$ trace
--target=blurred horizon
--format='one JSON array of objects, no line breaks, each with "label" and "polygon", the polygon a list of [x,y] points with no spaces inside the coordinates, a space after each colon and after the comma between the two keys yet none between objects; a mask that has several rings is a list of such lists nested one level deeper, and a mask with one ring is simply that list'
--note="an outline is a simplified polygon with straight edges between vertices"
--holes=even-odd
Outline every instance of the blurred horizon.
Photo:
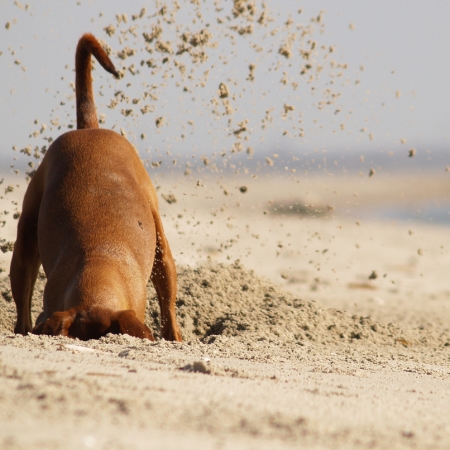
[{"label": "blurred horizon", "polygon": [[[447,25],[450,3],[414,1],[363,3],[355,0],[296,3],[288,0],[247,1],[242,3],[228,1],[136,2],[128,6],[117,0],[84,0],[76,2],[36,1],[29,4],[3,0],[0,7],[4,23],[0,30],[0,119],[4,131],[1,136],[0,175],[15,185],[24,182],[24,172],[35,169],[51,141],[76,125],[73,90],[75,47],[83,32],[92,32],[111,52],[111,59],[125,77],[116,81],[94,63],[94,93],[102,128],[110,128],[126,136],[137,149],[157,185],[159,178],[183,180],[193,186],[205,179],[270,177],[307,183],[321,177],[355,179],[364,193],[378,188],[386,203],[399,196],[383,186],[394,186],[392,177],[402,175],[402,188],[426,192],[416,202],[439,201],[446,219],[447,179],[450,175],[449,129],[450,113],[450,29]],[[440,186],[431,188],[416,183],[418,178],[427,185],[427,178]],[[438,218],[440,211],[429,213]]]}]

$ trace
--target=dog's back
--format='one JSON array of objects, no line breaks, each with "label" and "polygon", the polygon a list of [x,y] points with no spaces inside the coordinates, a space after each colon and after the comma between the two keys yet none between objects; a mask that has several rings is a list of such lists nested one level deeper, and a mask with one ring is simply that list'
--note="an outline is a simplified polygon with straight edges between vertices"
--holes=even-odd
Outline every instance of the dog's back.
[{"label": "dog's back", "polygon": [[[44,313],[48,316],[63,306],[65,310],[76,305],[86,307],[99,302],[107,302],[112,309],[134,309],[140,317],[144,316],[146,285],[136,280],[149,279],[155,254],[156,236],[152,207],[152,200],[147,193],[152,187],[134,148],[121,136],[109,130],[85,129],[66,133],[57,139],[48,150],[35,181],[43,187],[38,226],[39,251],[44,269],[48,277],[44,302],[47,308],[53,305],[55,309],[47,309]],[[73,279],[79,279],[75,285]],[[122,303],[127,298],[127,305]]]}]

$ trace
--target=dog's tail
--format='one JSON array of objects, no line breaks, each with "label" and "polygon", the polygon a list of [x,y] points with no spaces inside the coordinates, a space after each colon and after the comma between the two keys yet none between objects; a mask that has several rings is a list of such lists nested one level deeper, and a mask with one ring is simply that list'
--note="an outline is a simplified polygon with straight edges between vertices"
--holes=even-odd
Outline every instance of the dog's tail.
[{"label": "dog's tail", "polygon": [[103,48],[92,34],[84,34],[80,39],[76,51],[76,95],[77,129],[95,128],[99,128],[95,104],[92,87],[91,64],[91,55],[92,53],[104,69],[118,78],[119,76],[113,64]]}]

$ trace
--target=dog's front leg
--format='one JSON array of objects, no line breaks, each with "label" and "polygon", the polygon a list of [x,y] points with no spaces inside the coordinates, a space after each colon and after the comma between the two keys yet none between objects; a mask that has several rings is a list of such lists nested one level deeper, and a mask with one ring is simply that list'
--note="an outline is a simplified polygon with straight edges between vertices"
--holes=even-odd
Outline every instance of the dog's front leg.
[{"label": "dog's front leg", "polygon": [[41,263],[38,246],[37,228],[39,211],[41,198],[40,191],[40,185],[38,181],[39,175],[35,174],[28,187],[23,204],[23,210],[18,225],[17,237],[14,248],[10,269],[10,277],[12,293],[16,305],[17,313],[17,321],[14,330],[15,333],[24,335],[32,331],[31,312],[31,301],[34,287]]},{"label": "dog's front leg", "polygon": [[12,293],[16,305],[17,313],[17,321],[14,330],[15,333],[24,335],[32,331],[31,312],[31,301],[34,287],[41,263],[38,248],[36,223],[33,224],[21,218],[18,228],[18,234],[14,249],[10,270],[10,277]]},{"label": "dog's front leg", "polygon": [[154,217],[157,236],[156,249],[155,257],[151,275],[151,279],[156,291],[160,305],[161,317],[161,335],[166,340],[182,342],[182,338],[176,318],[175,311],[177,284],[176,268],[162,225],[159,214],[155,213]]}]

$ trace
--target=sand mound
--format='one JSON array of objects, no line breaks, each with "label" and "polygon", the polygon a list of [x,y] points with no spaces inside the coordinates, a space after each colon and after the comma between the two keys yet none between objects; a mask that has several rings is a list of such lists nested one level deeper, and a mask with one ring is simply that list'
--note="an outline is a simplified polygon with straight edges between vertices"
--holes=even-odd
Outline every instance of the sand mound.
[{"label": "sand mound", "polygon": [[[213,265],[201,267],[196,269],[186,268],[179,269],[178,308],[178,316],[184,339],[188,341],[196,338],[205,339],[212,335],[235,336],[245,336],[254,340],[275,340],[299,343],[314,342],[326,344],[350,343],[357,341],[379,345],[394,345],[399,343],[407,346],[420,344],[425,345],[446,345],[446,337],[432,336],[420,330],[406,330],[393,323],[385,324],[377,322],[371,318],[356,315],[350,316],[345,312],[334,309],[325,309],[310,301],[304,301],[285,291],[279,286],[257,276],[252,271],[248,271],[238,264],[233,265]],[[155,330],[159,329],[159,315],[156,299],[150,303],[148,314],[148,324]],[[154,295],[153,289],[149,287],[150,296]]]},{"label": "sand mound", "polygon": [[[251,341],[275,341],[303,345],[309,342],[324,344],[352,343],[356,342],[379,345],[427,345],[440,346],[449,345],[448,337],[433,335],[422,330],[404,329],[394,323],[384,324],[377,322],[371,318],[356,315],[350,316],[345,312],[334,309],[325,309],[310,301],[304,301],[285,291],[280,287],[259,277],[236,263],[232,265],[211,265],[198,268],[179,268],[177,314],[185,342],[198,339],[211,343],[212,336],[241,337]],[[2,295],[0,302],[0,332],[7,333],[12,332],[15,319],[15,306],[9,288],[9,279],[5,278],[0,284]],[[153,287],[150,282],[148,286],[149,305],[147,311],[147,324],[154,330],[155,336],[159,338],[159,308]],[[43,289],[46,279],[41,275],[36,284],[32,310],[32,314],[34,321],[41,310]]]}]

